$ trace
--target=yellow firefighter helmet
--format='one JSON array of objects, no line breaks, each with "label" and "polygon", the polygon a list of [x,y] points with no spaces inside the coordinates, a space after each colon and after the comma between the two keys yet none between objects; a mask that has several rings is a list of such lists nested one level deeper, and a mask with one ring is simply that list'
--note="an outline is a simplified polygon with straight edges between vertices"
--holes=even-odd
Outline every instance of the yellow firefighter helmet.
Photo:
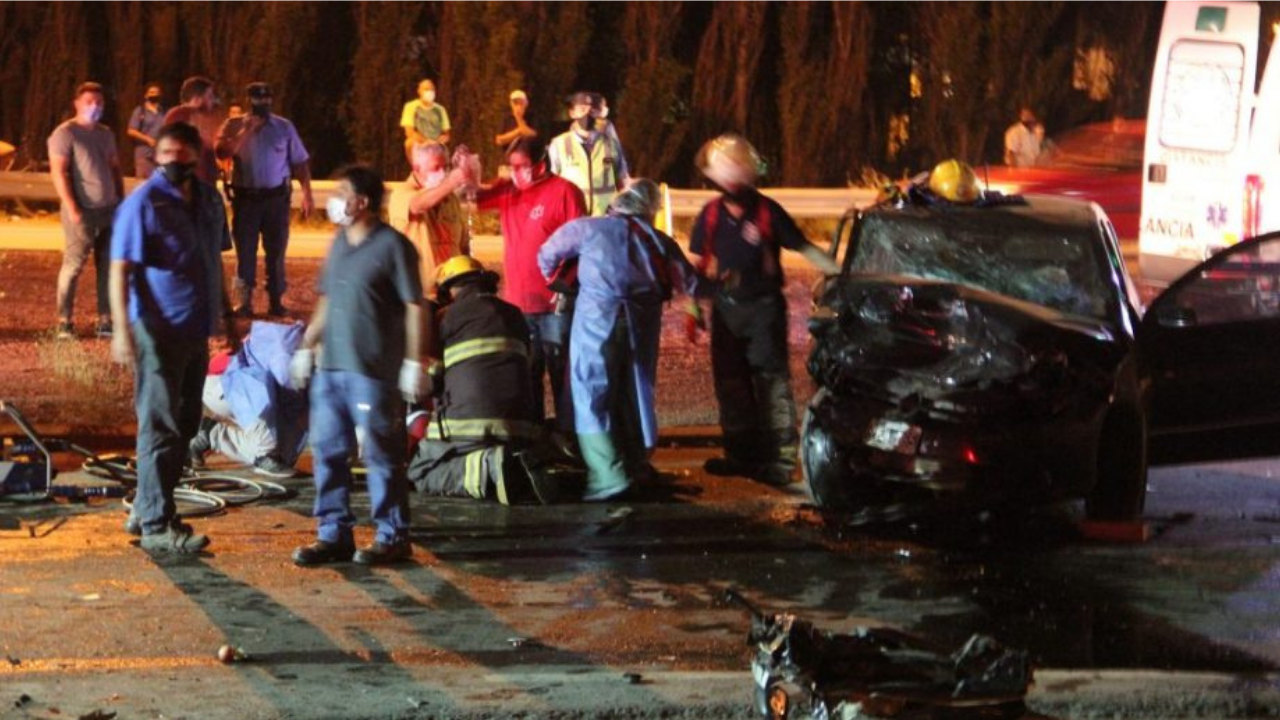
[{"label": "yellow firefighter helmet", "polygon": [[979,199],[981,193],[975,172],[969,165],[954,159],[948,159],[936,165],[930,173],[928,185],[930,191],[949,201],[959,203],[970,203]]},{"label": "yellow firefighter helmet", "polygon": [[478,260],[466,255],[458,255],[447,260],[437,268],[436,277],[436,286],[445,290],[448,285],[463,277],[485,272],[485,268]]}]

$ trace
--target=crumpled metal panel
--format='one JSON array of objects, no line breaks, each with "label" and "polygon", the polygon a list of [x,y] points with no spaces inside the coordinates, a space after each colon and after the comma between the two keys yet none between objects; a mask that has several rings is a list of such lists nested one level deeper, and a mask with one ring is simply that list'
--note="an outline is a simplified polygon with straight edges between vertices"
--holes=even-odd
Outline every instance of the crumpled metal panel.
[{"label": "crumpled metal panel", "polygon": [[931,717],[930,712],[961,708],[1007,711],[1009,717],[1017,717],[1034,676],[1028,652],[1008,648],[988,636],[974,635],[958,650],[948,653],[925,640],[890,628],[863,626],[848,634],[829,633],[791,614],[765,614],[731,589],[726,598],[745,607],[751,614],[752,627],[747,642],[757,650],[752,662],[758,712],[764,718],[852,718]]},{"label": "crumpled metal panel", "polygon": [[956,412],[1003,412],[1020,407],[1026,413],[1050,413],[1063,402],[1065,394],[1107,392],[1117,352],[1113,336],[1103,323],[1073,318],[969,287],[902,276],[844,278],[828,288],[823,300],[824,310],[809,323],[815,342],[807,367],[816,381],[837,396],[866,395],[900,404],[914,398]]}]

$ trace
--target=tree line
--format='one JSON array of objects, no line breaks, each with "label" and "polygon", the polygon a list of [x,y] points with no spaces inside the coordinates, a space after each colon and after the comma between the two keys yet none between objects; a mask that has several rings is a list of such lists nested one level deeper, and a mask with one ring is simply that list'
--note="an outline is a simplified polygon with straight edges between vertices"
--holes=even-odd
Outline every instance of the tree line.
[{"label": "tree line", "polygon": [[1143,116],[1162,3],[1056,2],[625,2],[334,3],[84,2],[36,3],[0,2],[0,137],[41,156],[47,134],[70,113],[70,92],[84,79],[98,80],[111,92],[105,121],[121,132],[149,81],[161,82],[172,105],[183,77],[201,73],[217,81],[224,105],[239,100],[248,81],[266,80],[275,86],[276,112],[293,120],[312,153],[314,172],[321,178],[352,159],[370,162],[394,178],[407,172],[398,123],[401,108],[424,76],[434,79],[455,127],[453,138],[481,152],[490,168],[501,153],[492,143],[507,112],[507,94],[517,86],[529,92],[531,121],[547,138],[566,129],[563,98],[578,88],[604,93],[634,172],[684,185],[695,181],[691,158],[705,138],[730,130],[747,134],[769,162],[767,184],[800,186],[857,183],[870,170],[894,176],[916,172],[947,156],[998,163],[1002,133],[1024,103],[1037,109],[1051,134],[1088,121]]}]

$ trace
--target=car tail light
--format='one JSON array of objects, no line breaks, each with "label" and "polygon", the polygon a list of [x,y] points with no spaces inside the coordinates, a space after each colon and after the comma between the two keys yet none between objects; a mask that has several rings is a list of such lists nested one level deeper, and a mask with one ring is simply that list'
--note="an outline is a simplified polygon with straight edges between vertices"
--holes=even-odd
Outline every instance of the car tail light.
[{"label": "car tail light", "polygon": [[965,461],[970,464],[978,464],[978,457],[976,451],[971,447],[965,447],[962,454]]},{"label": "car tail light", "polygon": [[1245,185],[1243,223],[1242,233],[1244,238],[1256,237],[1261,226],[1261,197],[1263,189],[1263,182],[1261,176],[1252,173],[1246,177]]}]

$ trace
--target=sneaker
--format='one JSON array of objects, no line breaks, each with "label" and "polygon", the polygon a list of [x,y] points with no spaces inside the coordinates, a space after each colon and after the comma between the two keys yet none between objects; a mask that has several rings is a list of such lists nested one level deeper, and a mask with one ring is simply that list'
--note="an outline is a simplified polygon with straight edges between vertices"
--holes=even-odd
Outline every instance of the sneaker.
[{"label": "sneaker", "polygon": [[753,475],[751,466],[728,457],[707,458],[703,466],[704,471],[711,475],[727,477],[731,476],[742,477],[749,477]]},{"label": "sneaker", "polygon": [[312,566],[340,562],[352,561],[355,550],[353,543],[331,543],[318,540],[310,545],[297,548],[292,555],[292,559],[295,564],[301,566]]},{"label": "sneaker", "polygon": [[127,518],[123,526],[126,533],[133,536],[142,536],[142,531],[141,524],[131,512]]},{"label": "sneaker", "polygon": [[254,473],[257,474],[275,478],[292,478],[296,473],[295,468],[286,464],[278,457],[274,455],[267,455],[257,459],[254,464]]},{"label": "sneaker", "polygon": [[206,418],[201,421],[198,432],[189,443],[188,452],[188,466],[195,470],[201,470],[206,468],[205,456],[212,448],[209,432],[212,424],[210,419]]},{"label": "sneaker", "polygon": [[408,540],[402,540],[388,544],[375,542],[356,551],[352,559],[356,563],[364,565],[376,565],[387,564],[407,560],[412,557],[412,547]]},{"label": "sneaker", "polygon": [[113,335],[113,328],[112,323],[108,320],[101,320],[97,325],[95,331],[96,337],[100,339],[110,339]]},{"label": "sneaker", "polygon": [[274,301],[269,305],[268,315],[278,317],[286,316],[288,312],[287,308],[279,301]]},{"label": "sneaker", "polygon": [[153,552],[161,552],[185,554],[194,554],[199,552],[209,545],[210,541],[207,536],[194,533],[191,527],[182,523],[176,522],[160,533],[143,534],[140,543],[142,549]]},{"label": "sneaker", "polygon": [[71,340],[75,339],[74,329],[72,323],[68,321],[60,321],[56,327],[55,332],[56,339],[61,340]]}]

